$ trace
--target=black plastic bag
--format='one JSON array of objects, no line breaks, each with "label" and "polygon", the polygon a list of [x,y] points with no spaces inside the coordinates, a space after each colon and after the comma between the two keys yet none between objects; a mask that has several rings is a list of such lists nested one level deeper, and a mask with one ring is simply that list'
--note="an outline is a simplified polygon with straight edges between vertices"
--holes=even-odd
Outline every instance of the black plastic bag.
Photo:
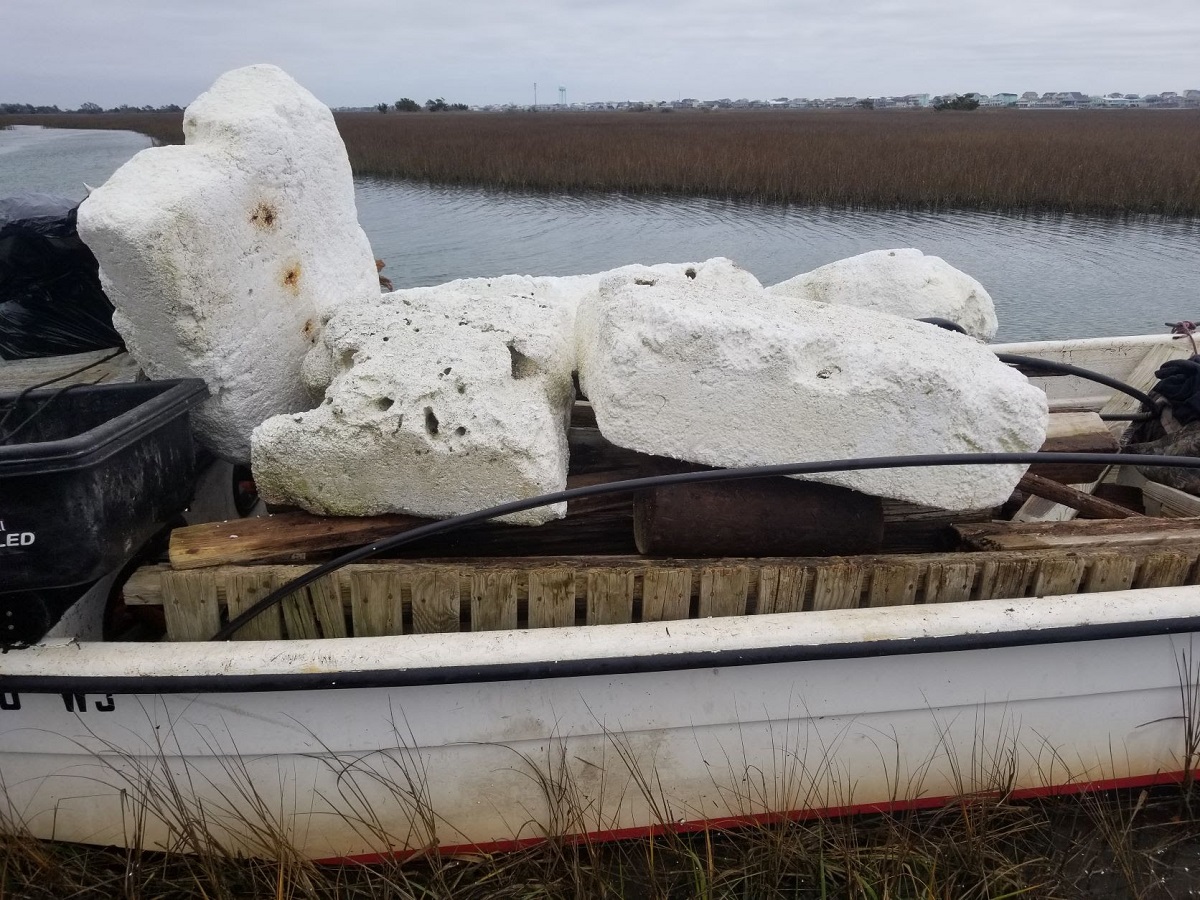
[{"label": "black plastic bag", "polygon": [[0,358],[17,359],[69,354],[124,346],[121,338],[112,325],[113,306],[101,289],[96,258],[79,237],[76,226],[77,202],[40,193],[0,199]]}]

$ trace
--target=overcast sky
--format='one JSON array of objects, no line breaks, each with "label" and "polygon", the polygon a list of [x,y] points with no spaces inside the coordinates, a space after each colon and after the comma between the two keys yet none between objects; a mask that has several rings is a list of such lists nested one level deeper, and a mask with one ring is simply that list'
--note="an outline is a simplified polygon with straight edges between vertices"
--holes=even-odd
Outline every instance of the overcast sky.
[{"label": "overcast sky", "polygon": [[0,101],[77,107],[81,102],[186,105],[226,69],[263,61],[280,65],[330,106],[365,105],[406,96],[421,102],[436,96],[463,103],[531,103],[536,81],[539,102],[556,102],[561,84],[569,101],[796,97],[873,96],[917,92],[1063,90],[1142,93],[1200,88],[1200,0],[736,0],[441,0],[437,2],[354,0],[0,0]]}]

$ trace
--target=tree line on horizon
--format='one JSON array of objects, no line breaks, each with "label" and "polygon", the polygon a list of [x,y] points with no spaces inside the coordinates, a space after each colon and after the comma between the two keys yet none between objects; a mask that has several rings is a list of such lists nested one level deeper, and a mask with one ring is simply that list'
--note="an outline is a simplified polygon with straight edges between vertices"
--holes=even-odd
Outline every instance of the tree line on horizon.
[{"label": "tree line on horizon", "polygon": [[381,113],[387,113],[390,109],[399,112],[418,112],[423,110],[431,112],[454,111],[466,111],[470,108],[465,103],[448,103],[444,98],[428,99],[423,106],[410,98],[404,97],[390,105],[385,102],[378,103],[375,108]]},{"label": "tree line on horizon", "polygon": [[62,114],[81,113],[85,114],[154,112],[161,113],[182,113],[184,108],[176,104],[161,105],[156,107],[148,104],[140,107],[126,104],[106,109],[93,102],[85,102],[75,109],[63,109],[56,105],[48,106],[23,103],[0,103],[0,114],[13,115],[44,114]]}]

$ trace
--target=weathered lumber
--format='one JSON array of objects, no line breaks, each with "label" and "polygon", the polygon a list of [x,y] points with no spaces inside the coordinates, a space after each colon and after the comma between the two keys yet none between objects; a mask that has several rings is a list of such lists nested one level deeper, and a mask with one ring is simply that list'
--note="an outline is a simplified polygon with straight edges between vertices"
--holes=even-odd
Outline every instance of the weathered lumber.
[{"label": "weathered lumber", "polygon": [[[526,578],[529,628],[560,627],[574,624],[576,612],[576,586],[575,573],[569,568],[548,567],[529,571]],[[518,599],[520,599],[520,581],[518,581]]]},{"label": "weathered lumber", "polygon": [[[1073,412],[1069,413],[1051,413],[1046,437],[1040,452],[1116,453],[1120,448],[1119,442],[1099,415],[1093,412]],[[1029,469],[1030,473],[1065,484],[1085,483],[1099,480],[1106,466],[1094,464],[1034,463]]]},{"label": "weathered lumber", "polygon": [[749,591],[749,572],[747,566],[711,566],[702,570],[700,579],[699,612],[700,617],[745,615]]},{"label": "weathered lumber", "polygon": [[[1162,364],[1171,359],[1187,356],[1189,351],[1184,344],[1167,341],[1150,344],[1137,363],[1122,381],[1142,391],[1149,391],[1157,381],[1155,373]],[[1062,521],[1072,519],[1077,515],[1076,509],[1040,496],[1034,496],[1029,498],[1013,517],[1014,521]],[[1139,401],[1123,392],[1113,392],[1100,410],[1101,415],[1116,415],[1136,412],[1140,407]],[[1110,421],[1109,429],[1119,441],[1124,436],[1130,425],[1129,421]],[[1089,494],[1104,476],[1100,475],[1095,479],[1075,486]]]},{"label": "weathered lumber", "polygon": [[[261,517],[208,523],[176,529],[171,535],[169,558],[173,568],[181,570],[231,564],[303,562],[338,549],[354,547],[397,534],[432,521],[405,516],[367,517],[320,517],[297,511]],[[585,551],[605,554],[634,552],[632,502],[627,496],[621,504],[608,509],[592,509],[535,527],[504,525],[481,525],[425,539],[411,549],[402,549],[388,555],[411,558],[522,555],[530,553],[576,555]]]},{"label": "weathered lumber", "polygon": [[635,577],[633,571],[628,569],[598,569],[586,572],[587,598],[587,611],[586,624],[593,625],[629,623],[632,619],[635,584]]},{"label": "weathered lumber", "polygon": [[[285,604],[240,638],[338,636],[348,616],[353,635],[666,621],[693,616],[757,614],[1049,595],[1062,593],[1195,583],[1200,555],[1200,536],[1173,519],[1178,541],[1121,544],[1120,527],[1135,524],[1128,521],[1107,523],[1081,521],[1071,525],[1078,530],[1106,524],[1109,532],[1077,545],[954,553],[822,558],[790,558],[656,561],[634,556],[396,561],[354,564],[320,582],[337,609],[320,612],[311,593],[299,599],[313,606],[298,619]],[[123,589],[126,604],[166,604],[171,639],[196,639],[213,631],[213,608],[235,614],[262,596],[263,592],[312,568],[306,565],[225,566],[177,572],[162,564],[138,569]],[[176,614],[197,596],[203,611],[192,618]]]},{"label": "weathered lumber", "polygon": [[1045,499],[1077,511],[1087,517],[1102,519],[1117,519],[1133,517],[1140,517],[1139,514],[1112,502],[1095,497],[1068,484],[1061,484],[1028,471],[1020,480],[1018,488],[1026,493]]},{"label": "weathered lumber", "polygon": [[965,547],[975,550],[1018,550],[1059,548],[1066,549],[1089,546],[1110,547],[1162,547],[1200,543],[1200,518],[1182,519],[1156,519],[1145,516],[1113,520],[1080,520],[1050,524],[1044,523],[1009,523],[1003,522],[954,526]]},{"label": "weathered lumber", "polygon": [[403,515],[368,517],[336,517],[316,516],[305,513],[283,513],[261,517],[208,523],[175,529],[170,536],[169,559],[173,568],[180,570],[243,562],[303,560],[308,553],[367,543],[394,535],[428,523],[428,519]]},{"label": "weathered lumber", "polygon": [[[103,363],[98,362],[118,352],[114,348],[69,355],[21,360],[0,360],[0,392],[17,391],[63,376],[68,376],[54,383],[54,387],[82,384],[133,382],[137,377],[141,369],[129,353],[122,353]],[[77,371],[86,366],[91,366],[84,371]]]},{"label": "weathered lumber", "polygon": [[496,571],[473,574],[470,594],[472,630],[509,630],[518,628],[518,573],[511,571]]},{"label": "weathered lumber", "polygon": [[1118,485],[1133,487],[1140,490],[1147,515],[1166,517],[1185,517],[1200,516],[1200,498],[1175,488],[1150,481],[1133,467],[1122,467],[1115,478]]}]

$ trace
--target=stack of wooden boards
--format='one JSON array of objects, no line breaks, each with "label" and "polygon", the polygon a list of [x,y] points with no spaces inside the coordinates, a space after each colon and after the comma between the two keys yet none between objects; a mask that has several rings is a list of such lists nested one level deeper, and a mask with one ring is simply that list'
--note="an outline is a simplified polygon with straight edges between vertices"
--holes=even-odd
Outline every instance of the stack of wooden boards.
[{"label": "stack of wooden boards", "polygon": [[[1085,520],[1047,525],[1000,523],[957,526],[968,550],[952,553],[844,557],[695,560],[617,556],[480,558],[365,563],[348,566],[300,591],[241,631],[240,639],[306,638],[663,621],[687,618],[1038,596],[1200,583],[1200,519],[1139,519]],[[211,637],[225,616],[239,613],[276,587],[313,566],[260,564],[175,570],[166,564],[139,569],[124,587],[126,604],[162,604],[170,640],[196,640]]]},{"label": "stack of wooden boards", "polygon": [[[242,630],[238,639],[312,638],[666,621],[689,618],[1051,595],[1197,583],[1200,579],[1200,519],[1128,519],[1022,524],[991,521],[993,510],[957,514],[883,503],[884,534],[883,551],[846,556],[798,555],[750,558],[734,553],[698,558],[646,558],[633,547],[633,500],[627,495],[573,503],[565,520],[537,528],[482,526],[418,546],[419,557],[354,564],[297,592]],[[227,620],[338,549],[370,542],[425,522],[408,516],[342,520],[285,512],[274,516],[194,526],[173,532],[169,563],[140,568],[123,588],[127,605],[161,605],[170,640],[204,640]],[[644,475],[646,458],[608,445],[591,429],[573,428],[573,485]],[[1108,428],[1092,413],[1057,414],[1046,449],[1117,448]],[[1095,466],[1085,472],[1041,467],[1041,476],[1070,480],[1099,477]],[[957,552],[931,552],[953,545]]]}]

